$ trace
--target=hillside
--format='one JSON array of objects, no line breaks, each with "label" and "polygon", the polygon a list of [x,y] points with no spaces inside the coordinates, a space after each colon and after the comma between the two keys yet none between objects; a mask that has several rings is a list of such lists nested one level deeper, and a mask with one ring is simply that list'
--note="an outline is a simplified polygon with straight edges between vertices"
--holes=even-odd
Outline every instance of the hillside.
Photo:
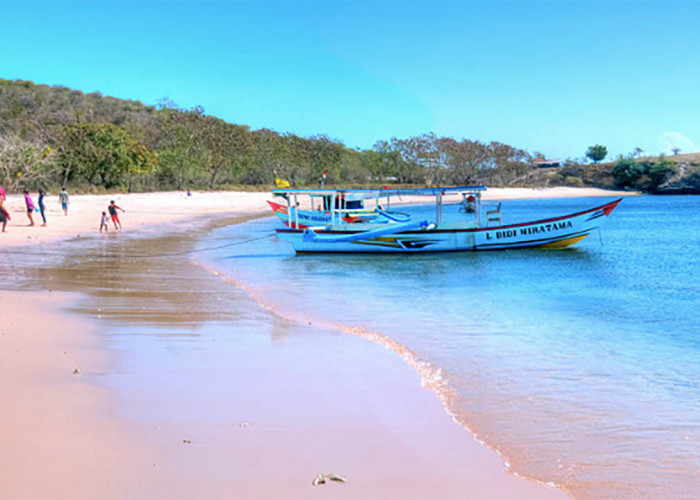
[{"label": "hillside", "polygon": [[700,152],[669,156],[630,158],[619,159],[613,162],[590,163],[591,164],[568,161],[560,168],[541,169],[540,176],[544,176],[548,185],[587,186],[609,189],[629,188],[654,194],[700,194]]},{"label": "hillside", "polygon": [[234,124],[205,113],[204,108],[181,109],[173,102],[164,102],[156,106],[56,86],[40,85],[27,81],[0,80],[0,183],[11,191],[45,189],[68,185],[75,191],[101,192],[106,190],[147,191],[175,189],[220,189],[272,185],[276,177],[287,179],[295,186],[317,186],[323,177],[328,185],[346,186],[394,183],[406,185],[483,183],[493,186],[504,186],[523,181],[533,169],[526,150],[497,142],[483,143],[466,139],[459,140],[430,133],[403,139],[394,137],[377,143],[371,150],[356,150],[322,134],[306,137],[266,129],[252,130],[246,124]]},{"label": "hillside", "polygon": [[304,137],[267,129],[252,130],[247,125],[230,123],[206,113],[202,107],[183,109],[166,100],[157,106],[56,86],[40,85],[27,81],[0,79],[0,184],[10,191],[52,189],[67,185],[75,192],[142,191],[197,189],[242,189],[273,185],[278,176],[299,187],[318,186],[323,177],[326,186],[415,185],[449,185],[484,184],[493,187],[589,186],[607,188],[627,187],[655,193],[676,193],[697,192],[700,187],[700,153],[677,155],[663,158],[636,158],[624,176],[614,176],[618,162],[583,164],[567,161],[561,169],[536,168],[528,151],[507,144],[442,137],[428,133],[413,137],[381,139],[369,150],[356,150],[322,134]]}]

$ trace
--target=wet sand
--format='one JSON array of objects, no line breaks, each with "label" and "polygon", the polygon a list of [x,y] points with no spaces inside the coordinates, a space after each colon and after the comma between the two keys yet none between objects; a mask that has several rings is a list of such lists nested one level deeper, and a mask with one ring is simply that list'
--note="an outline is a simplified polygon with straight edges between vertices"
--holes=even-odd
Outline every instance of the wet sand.
[{"label": "wet sand", "polygon": [[[204,228],[189,224],[183,234],[161,226],[162,236],[116,235],[56,243],[43,257],[37,245],[32,252],[7,253],[0,267],[1,293],[0,405],[3,409],[0,497],[33,498],[565,498],[564,493],[508,475],[500,457],[481,445],[450,419],[433,393],[421,387],[419,377],[397,355],[359,337],[290,322],[260,307],[248,294],[193,264],[189,255]],[[347,477],[347,483],[311,484],[317,473],[334,473]]]}]

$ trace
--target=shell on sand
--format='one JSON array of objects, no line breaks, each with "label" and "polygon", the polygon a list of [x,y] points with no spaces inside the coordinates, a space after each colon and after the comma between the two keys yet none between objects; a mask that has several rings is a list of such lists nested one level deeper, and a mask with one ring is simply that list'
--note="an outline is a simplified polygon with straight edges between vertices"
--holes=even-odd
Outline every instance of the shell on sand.
[{"label": "shell on sand", "polygon": [[321,484],[325,484],[327,479],[328,480],[343,483],[347,482],[346,478],[340,475],[332,473],[322,474],[324,473],[319,473],[312,482],[312,485],[315,486]]}]

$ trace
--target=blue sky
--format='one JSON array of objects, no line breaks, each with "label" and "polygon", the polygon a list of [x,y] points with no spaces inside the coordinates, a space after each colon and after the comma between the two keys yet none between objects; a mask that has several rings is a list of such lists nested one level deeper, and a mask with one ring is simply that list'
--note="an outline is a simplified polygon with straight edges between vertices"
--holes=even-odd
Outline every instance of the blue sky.
[{"label": "blue sky", "polygon": [[351,147],[370,148],[376,140],[407,137],[431,131],[441,135],[484,141],[496,140],[551,157],[582,157],[589,144],[606,144],[612,157],[639,147],[650,153],[667,152],[676,145],[686,152],[700,151],[700,2],[531,2],[344,2],[330,0],[311,2],[0,2],[0,78],[29,80],[154,104],[166,96],[182,107],[204,106],[206,112],[231,122],[306,136],[323,133]]}]

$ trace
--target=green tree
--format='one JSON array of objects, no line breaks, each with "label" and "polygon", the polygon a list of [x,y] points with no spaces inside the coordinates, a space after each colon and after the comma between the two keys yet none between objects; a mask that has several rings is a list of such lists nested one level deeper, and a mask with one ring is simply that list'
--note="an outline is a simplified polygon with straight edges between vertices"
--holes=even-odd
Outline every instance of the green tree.
[{"label": "green tree", "polygon": [[662,184],[675,172],[675,167],[674,162],[670,161],[663,153],[658,159],[659,160],[650,166],[648,174],[651,180],[650,189],[655,190]]},{"label": "green tree", "polygon": [[369,170],[374,180],[381,182],[386,182],[392,180],[398,180],[398,177],[402,160],[398,152],[392,148],[392,145],[387,141],[377,141],[371,150],[362,151],[364,162]]},{"label": "green tree", "polygon": [[613,169],[612,174],[615,184],[620,187],[632,187],[645,172],[644,167],[632,159],[628,158],[623,158],[621,157]]},{"label": "green tree", "polygon": [[159,162],[157,170],[157,177],[161,186],[181,190],[185,187],[191,185],[201,171],[194,138],[185,121],[181,119],[179,111],[165,108],[159,113],[158,131],[155,135],[155,146],[159,155]]},{"label": "green tree", "polygon": [[51,185],[56,172],[52,164],[52,150],[34,141],[30,142],[13,134],[5,137],[0,136],[0,185],[4,186],[8,191],[17,191],[21,187],[30,188]]},{"label": "green tree", "polygon": [[606,147],[602,145],[597,144],[589,147],[586,153],[586,157],[587,157],[595,163],[602,161],[606,157],[608,152]]},{"label": "green tree", "polygon": [[170,176],[175,182],[177,189],[181,189],[197,177],[204,178],[209,189],[213,189],[224,173],[228,173],[232,179],[242,168],[242,163],[252,148],[252,139],[248,127],[230,124],[216,117],[205,115],[202,107],[196,107],[190,110],[174,110],[167,107],[161,111],[166,132],[164,138],[160,141],[164,148],[162,156],[164,163],[161,173]]},{"label": "green tree", "polygon": [[404,184],[412,184],[421,182],[425,180],[425,168],[420,164],[421,158],[421,153],[418,149],[418,141],[414,139],[399,139],[395,137],[391,139],[391,149],[397,153],[399,160],[397,163],[396,176],[399,183]]},{"label": "green tree", "polygon": [[242,177],[242,182],[249,185],[257,185],[272,184],[275,176],[291,180],[291,174],[295,171],[283,138],[274,130],[263,128],[252,132],[253,142],[253,151],[251,155],[251,161],[243,172]]},{"label": "green tree", "polygon": [[56,137],[57,163],[62,170],[64,183],[73,176],[78,176],[92,185],[101,185],[107,188],[124,185],[128,176],[150,173],[154,171],[157,160],[155,154],[128,134],[124,128],[108,123],[78,123],[60,126]]},{"label": "green tree", "polygon": [[491,154],[489,147],[481,142],[468,140],[465,139],[460,141],[450,138],[441,138],[442,146],[447,151],[448,181],[454,184],[473,184],[479,182],[479,179],[490,164]]},{"label": "green tree", "polygon": [[309,163],[311,179],[321,180],[323,172],[327,172],[326,184],[329,185],[338,182],[340,178],[340,172],[341,160],[344,148],[343,144],[324,135],[315,135],[310,138],[309,153]]},{"label": "green tree", "polygon": [[249,154],[252,146],[252,138],[249,132],[248,127],[230,124],[216,117],[206,116],[199,134],[200,145],[204,161],[203,166],[209,174],[209,189],[214,189],[218,178],[225,170],[231,173],[240,168],[244,157]]},{"label": "green tree", "polygon": [[489,145],[490,154],[493,165],[494,178],[499,185],[510,185],[521,180],[533,170],[531,163],[531,157],[526,151],[515,148],[509,145],[497,142],[491,142]]}]

